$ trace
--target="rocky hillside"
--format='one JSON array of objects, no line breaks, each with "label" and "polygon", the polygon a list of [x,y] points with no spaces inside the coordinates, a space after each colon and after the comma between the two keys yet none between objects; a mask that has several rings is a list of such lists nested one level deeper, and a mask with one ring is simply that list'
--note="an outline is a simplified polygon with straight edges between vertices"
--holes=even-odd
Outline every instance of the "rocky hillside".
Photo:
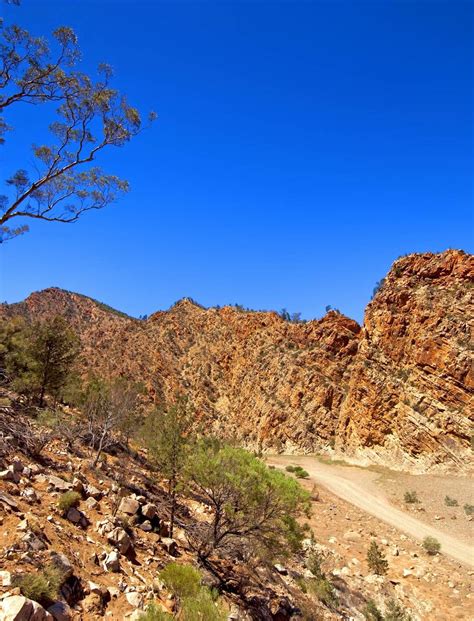
[{"label": "rocky hillside", "polygon": [[197,418],[218,434],[263,451],[309,452],[334,450],[348,459],[377,462],[420,471],[431,469],[462,471],[469,468],[473,419],[472,316],[474,256],[453,249],[441,254],[410,255],[397,260],[367,308],[363,327],[338,312],[330,311],[324,318],[304,323],[289,323],[273,312],[250,312],[231,307],[205,309],[186,299],[144,321],[135,320],[86,297],[54,288],[33,294],[21,303],[1,306],[1,317],[20,314],[36,321],[55,314],[65,315],[80,335],[83,347],[82,370],[108,375],[120,374],[146,382],[151,399],[162,400],[178,390],[188,392],[195,406]]},{"label": "rocky hillside", "polygon": [[[443,554],[429,556],[420,544],[323,489],[315,490],[311,481],[301,481],[311,492],[313,502],[309,525],[315,537],[303,540],[303,550],[287,558],[267,560],[247,555],[212,555],[205,566],[199,563],[187,537],[195,526],[209,517],[210,508],[195,494],[180,495],[174,539],[169,537],[169,505],[159,475],[150,468],[144,451],[120,451],[103,459],[94,470],[88,448],[78,440],[71,448],[23,411],[13,395],[0,389],[0,403],[11,401],[16,405],[0,405],[0,621],[92,621],[101,619],[139,621],[151,600],[158,610],[175,615],[179,604],[159,572],[174,562],[198,568],[204,585],[217,588],[226,621],[362,621],[368,618],[364,611],[371,602],[386,613],[385,619],[409,619],[416,621],[472,620],[472,571]],[[33,599],[41,594],[37,583],[18,582],[18,578],[38,579],[53,568],[60,581],[51,601],[41,604]],[[387,575],[376,575],[367,560],[367,548],[375,540],[388,561]],[[311,561],[315,554],[321,560],[325,588],[311,589],[317,569]],[[460,507],[449,508],[451,519],[472,520]],[[68,508],[62,502],[74,491],[78,500]],[[398,616],[389,616],[390,603],[400,606]],[[25,593],[18,584],[37,585]],[[414,515],[423,508],[413,505]]]}]

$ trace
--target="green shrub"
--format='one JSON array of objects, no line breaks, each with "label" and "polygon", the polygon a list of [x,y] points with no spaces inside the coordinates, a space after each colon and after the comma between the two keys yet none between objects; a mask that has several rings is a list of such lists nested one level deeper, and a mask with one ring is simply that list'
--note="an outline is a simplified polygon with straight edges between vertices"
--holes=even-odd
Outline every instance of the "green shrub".
[{"label": "green shrub", "polygon": [[376,605],[374,601],[371,599],[368,600],[366,605],[362,611],[362,613],[367,621],[384,621],[383,615]]},{"label": "green shrub", "polygon": [[197,595],[201,587],[201,577],[198,570],[189,565],[182,565],[175,562],[171,562],[160,572],[159,576],[170,592],[180,599],[189,598]]},{"label": "green shrub", "polygon": [[185,621],[226,621],[227,615],[222,608],[219,603],[214,601],[213,595],[209,589],[202,586],[198,593],[192,596],[185,598],[182,603],[180,617]]},{"label": "green shrub", "polygon": [[382,575],[386,574],[388,567],[388,563],[379,547],[375,541],[371,541],[371,543],[368,550],[367,557],[368,566],[372,572],[378,575]]},{"label": "green shrub", "polygon": [[144,613],[139,617],[139,621],[165,621],[172,620],[173,616],[165,612],[158,608],[154,602],[151,602],[147,607]]},{"label": "green shrub", "polygon": [[50,567],[46,567],[43,571],[36,573],[32,573],[20,574],[13,577],[13,585],[20,588],[21,594],[27,598],[33,600],[46,607],[50,605],[59,598],[59,588],[63,580],[60,573],[56,568]]},{"label": "green shrub", "polygon": [[416,491],[406,491],[404,495],[404,499],[405,503],[409,504],[413,504],[418,503],[420,502],[418,498],[417,493]]},{"label": "green shrub", "polygon": [[422,544],[425,551],[430,555],[435,555],[439,553],[441,549],[441,545],[438,541],[438,540],[433,537],[429,536],[428,536],[426,537],[425,537]]},{"label": "green shrub", "polygon": [[58,501],[58,507],[60,511],[64,514],[66,514],[70,508],[77,507],[81,499],[81,495],[77,492],[73,491],[67,491],[61,495]]},{"label": "green shrub", "polygon": [[445,505],[451,507],[458,506],[458,502],[457,500],[452,498],[447,495],[446,494],[445,501]]},{"label": "green shrub", "polygon": [[309,554],[305,564],[306,566],[312,573],[316,578],[324,577],[324,573],[322,569],[322,563],[323,559],[321,553],[314,551]]},{"label": "green shrub", "polygon": [[305,470],[302,468],[298,467],[298,468],[295,472],[295,476],[298,478],[307,478],[309,477],[309,473]]},{"label": "green shrub", "polygon": [[335,589],[331,582],[324,576],[323,577],[306,580],[306,587],[309,594],[313,595],[326,605],[330,607],[334,607],[338,604],[338,600]]},{"label": "green shrub", "polygon": [[406,612],[400,604],[391,598],[387,603],[385,612],[384,621],[411,621],[412,617]]},{"label": "green shrub", "polygon": [[469,516],[474,514],[474,505],[471,505],[467,503],[463,506],[465,513]]},{"label": "green shrub", "polygon": [[291,465],[287,465],[285,469],[286,471],[291,473],[295,472],[298,468],[297,466]]}]

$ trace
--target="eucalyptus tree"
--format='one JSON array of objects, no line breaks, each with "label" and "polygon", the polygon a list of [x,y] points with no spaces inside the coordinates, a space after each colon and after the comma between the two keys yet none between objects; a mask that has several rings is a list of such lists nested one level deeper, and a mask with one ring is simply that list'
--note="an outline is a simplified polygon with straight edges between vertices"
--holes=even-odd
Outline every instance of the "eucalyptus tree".
[{"label": "eucalyptus tree", "polygon": [[[32,34],[17,24],[6,26],[2,20],[0,24],[0,144],[4,144],[14,128],[9,124],[20,104],[41,106],[43,119],[53,119],[49,126],[49,140],[45,143],[33,144],[33,156],[25,154],[23,167],[12,171],[5,181],[6,193],[0,195],[0,242],[13,238],[28,230],[28,221],[35,219],[44,221],[68,223],[75,222],[86,212],[103,208],[129,189],[129,182],[114,175],[105,173],[95,162],[99,154],[110,147],[122,147],[142,130],[142,119],[137,109],[129,104],[125,96],[111,86],[112,68],[106,64],[99,65],[96,79],[78,69],[81,55],[76,34],[71,28],[63,26],[54,31],[50,41]],[[149,119],[154,120],[155,114],[151,112]]]}]

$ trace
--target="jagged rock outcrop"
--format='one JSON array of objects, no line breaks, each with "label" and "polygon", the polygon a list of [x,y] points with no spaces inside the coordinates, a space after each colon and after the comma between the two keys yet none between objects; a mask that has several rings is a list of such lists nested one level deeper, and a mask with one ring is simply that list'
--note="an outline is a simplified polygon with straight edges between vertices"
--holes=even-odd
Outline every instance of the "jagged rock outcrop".
[{"label": "jagged rock outcrop", "polygon": [[354,321],[333,310],[321,319],[299,324],[287,322],[273,312],[250,312],[231,307],[205,309],[186,299],[144,321],[135,320],[86,297],[54,288],[30,295],[23,303],[1,306],[0,317],[21,314],[35,321],[56,314],[63,314],[80,335],[83,347],[82,369],[105,375],[119,374],[144,381],[152,399],[168,399],[177,391],[186,391],[193,401],[197,419],[213,432],[257,449],[311,452],[333,447],[348,458],[367,460],[416,469],[440,468],[464,471],[470,466],[474,378],[472,367],[472,316],[474,257],[463,252],[451,250],[440,254],[409,255],[396,261],[373,301],[368,305],[363,328]]},{"label": "jagged rock outcrop", "polygon": [[337,435],[337,447],[348,454],[365,458],[388,465],[401,466],[421,471],[444,464],[462,472],[472,459],[471,436],[473,432],[474,412],[473,390],[474,385],[473,348],[474,257],[458,251],[449,251],[442,254],[409,255],[396,261],[375,297],[366,310],[363,334],[351,375],[348,394],[341,409]]}]

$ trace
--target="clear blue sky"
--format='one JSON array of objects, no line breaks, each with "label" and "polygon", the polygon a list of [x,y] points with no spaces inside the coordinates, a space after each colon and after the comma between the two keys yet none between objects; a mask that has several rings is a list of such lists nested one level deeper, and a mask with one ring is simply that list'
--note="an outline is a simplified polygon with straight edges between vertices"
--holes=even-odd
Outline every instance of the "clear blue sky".
[{"label": "clear blue sky", "polygon": [[[38,34],[46,34],[59,25],[71,25],[78,33],[87,71],[104,59],[115,67],[117,84],[142,111],[157,110],[160,119],[126,148],[114,150],[99,160],[107,170],[128,178],[133,189],[120,203],[87,215],[75,225],[33,223],[29,234],[1,246],[1,300],[15,301],[51,285],[82,292],[136,316],[167,307],[182,296],[192,296],[205,305],[238,303],[255,308],[287,308],[308,318],[321,316],[327,303],[360,320],[373,287],[400,254],[442,250],[451,247],[473,250],[473,3],[425,1],[325,2],[180,2],[23,0],[21,8],[1,6],[7,21],[15,20]],[[27,146],[43,137],[41,109],[12,109],[8,121],[18,129],[0,150],[1,179],[32,162]]]}]

